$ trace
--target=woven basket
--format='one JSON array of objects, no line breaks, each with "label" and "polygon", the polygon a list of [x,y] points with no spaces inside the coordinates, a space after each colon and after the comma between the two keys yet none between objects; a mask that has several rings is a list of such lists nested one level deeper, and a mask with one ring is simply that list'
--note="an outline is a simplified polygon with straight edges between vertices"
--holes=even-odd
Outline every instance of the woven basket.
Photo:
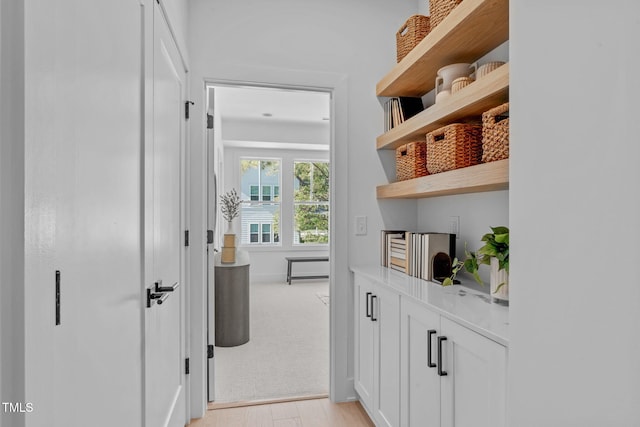
[{"label": "woven basket", "polygon": [[453,94],[460,90],[461,89],[467,86],[474,81],[474,79],[470,77],[460,77],[453,80],[451,88],[451,93]]},{"label": "woven basket", "polygon": [[489,62],[483,65],[478,67],[476,73],[476,79],[479,79],[484,77],[501,66],[505,64],[505,62],[499,61],[495,61],[493,62]]},{"label": "woven basket", "polygon": [[483,149],[482,162],[488,162],[505,159],[509,157],[509,103],[505,103],[483,113],[482,117],[483,131],[482,129],[483,139],[482,145]]},{"label": "woven basket", "polygon": [[406,180],[428,175],[426,161],[426,145],[424,141],[416,141],[401,146],[396,149],[396,176],[398,181]]},{"label": "woven basket", "polygon": [[457,5],[461,3],[462,0],[430,0],[429,3],[430,17],[430,21],[431,29],[435,28]]},{"label": "woven basket", "polygon": [[425,37],[430,31],[430,19],[428,16],[418,15],[414,15],[409,17],[402,27],[398,31],[396,34],[397,56],[397,62],[399,62]]},{"label": "woven basket", "polygon": [[466,167],[481,163],[482,155],[482,125],[455,123],[436,130],[427,134],[427,169],[429,174],[433,174]]}]

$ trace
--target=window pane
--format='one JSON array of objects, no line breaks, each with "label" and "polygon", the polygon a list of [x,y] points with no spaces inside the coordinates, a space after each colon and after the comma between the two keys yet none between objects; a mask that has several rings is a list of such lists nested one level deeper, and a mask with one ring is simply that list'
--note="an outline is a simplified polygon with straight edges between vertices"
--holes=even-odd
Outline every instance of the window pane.
[{"label": "window pane", "polygon": [[255,185],[250,186],[250,200],[254,201],[258,201],[259,199],[259,188],[257,185]]},{"label": "window pane", "polygon": [[270,201],[271,199],[271,187],[269,186],[263,186],[262,189],[262,200],[265,201]]},{"label": "window pane", "polygon": [[295,204],[294,209],[295,226],[294,231],[294,244],[325,244],[329,242],[329,204]]},{"label": "window pane", "polygon": [[272,224],[262,224],[262,232],[265,233],[270,233],[271,225]]},{"label": "window pane", "polygon": [[[242,201],[257,201],[264,200],[269,201],[273,199],[271,187],[280,185],[280,160],[275,160],[245,159],[240,159],[241,187],[240,195]],[[260,190],[269,187],[266,199],[261,199],[261,195]]]},{"label": "window pane", "polygon": [[244,202],[241,206],[241,217],[242,227],[241,225],[242,234],[240,237],[240,244],[259,243],[268,243],[270,244],[279,242],[270,236],[268,240],[261,239],[263,232],[264,234],[266,224],[269,235],[278,233],[280,217],[280,203]]},{"label": "window pane", "polygon": [[329,200],[329,162],[294,162],[294,201],[321,201],[325,202]]},{"label": "window pane", "polygon": [[279,186],[274,186],[274,200],[279,200]]}]

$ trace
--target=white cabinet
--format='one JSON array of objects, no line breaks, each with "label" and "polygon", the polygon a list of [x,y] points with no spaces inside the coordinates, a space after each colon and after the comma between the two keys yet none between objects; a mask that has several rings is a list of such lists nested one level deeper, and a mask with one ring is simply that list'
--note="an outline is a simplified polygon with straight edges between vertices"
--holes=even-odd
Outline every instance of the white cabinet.
[{"label": "white cabinet", "polygon": [[447,288],[380,270],[367,269],[365,275],[354,269],[355,361],[355,389],[377,427],[506,427],[506,390],[507,356],[506,324],[508,319],[506,308],[487,303],[483,294],[464,288]]},{"label": "white cabinet", "polygon": [[400,307],[400,295],[356,275],[355,280],[355,352],[355,387],[363,403],[378,426],[392,427],[400,425],[400,339],[399,335]]},{"label": "white cabinet", "polygon": [[442,369],[448,373],[441,378],[441,427],[504,427],[506,423],[506,390],[507,348],[445,318],[441,318],[441,329],[437,339],[447,339],[442,342]]},{"label": "white cabinet", "polygon": [[426,309],[421,304],[403,298],[401,313],[401,376],[402,380],[401,391],[402,413],[401,425],[407,427],[438,426],[440,422],[441,393],[440,386],[440,378],[437,373],[437,359],[434,345],[436,337],[440,330],[440,315]]},{"label": "white cabinet", "polygon": [[505,427],[506,399],[506,351],[505,347],[442,316],[407,298],[403,298],[401,308],[401,335],[402,423],[404,427],[434,426],[451,427]]}]

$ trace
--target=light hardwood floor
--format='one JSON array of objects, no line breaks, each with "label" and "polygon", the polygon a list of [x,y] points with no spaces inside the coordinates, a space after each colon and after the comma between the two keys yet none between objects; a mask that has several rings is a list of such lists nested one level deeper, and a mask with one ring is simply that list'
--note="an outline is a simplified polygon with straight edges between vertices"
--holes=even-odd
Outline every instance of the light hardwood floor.
[{"label": "light hardwood floor", "polygon": [[332,403],[327,398],[304,400],[217,409],[209,409],[204,418],[191,421],[188,427],[375,427],[364,410],[358,402]]}]

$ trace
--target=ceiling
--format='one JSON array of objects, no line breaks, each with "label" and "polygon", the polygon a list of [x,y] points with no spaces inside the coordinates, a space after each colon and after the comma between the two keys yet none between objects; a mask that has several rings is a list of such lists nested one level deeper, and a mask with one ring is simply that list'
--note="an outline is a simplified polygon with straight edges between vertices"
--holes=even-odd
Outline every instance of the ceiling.
[{"label": "ceiling", "polygon": [[320,92],[258,87],[237,87],[219,86],[212,89],[215,94],[217,113],[222,119],[252,119],[303,122],[328,122],[330,115],[330,94],[326,92]]}]

